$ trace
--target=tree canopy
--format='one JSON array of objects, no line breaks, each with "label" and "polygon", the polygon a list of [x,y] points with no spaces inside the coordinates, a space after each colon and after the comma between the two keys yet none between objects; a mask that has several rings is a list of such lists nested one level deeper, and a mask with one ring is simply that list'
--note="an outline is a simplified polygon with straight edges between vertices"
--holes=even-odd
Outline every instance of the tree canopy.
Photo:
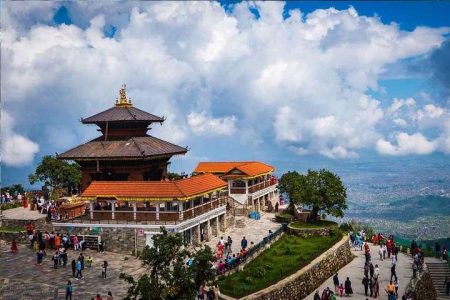
[{"label": "tree canopy", "polygon": [[19,194],[24,195],[25,191],[24,186],[23,188],[22,184],[12,184],[14,185],[3,187],[1,189],[1,193],[3,194],[7,192],[7,190],[10,194],[15,196]]},{"label": "tree canopy", "polygon": [[79,190],[77,189],[81,181],[81,173],[80,166],[76,163],[69,163],[65,161],[57,159],[56,157],[48,155],[49,156],[44,156],[39,164],[36,168],[35,173],[29,175],[29,180],[30,184],[34,184],[37,182],[42,182],[44,185],[52,190],[57,189],[65,188],[71,191]]},{"label": "tree canopy", "polygon": [[[200,284],[213,280],[215,275],[213,268],[214,257],[210,246],[205,246],[194,252],[187,250],[183,245],[181,234],[177,233],[170,233],[162,226],[160,233],[152,236],[153,242],[153,247],[146,246],[140,255],[140,259],[147,268],[148,272],[137,279],[137,280],[130,275],[123,273],[119,276],[130,284],[125,299],[130,300],[147,299],[151,300],[172,299],[194,299],[199,288]],[[189,258],[193,259],[190,266],[186,263]]]},{"label": "tree canopy", "polygon": [[322,169],[318,171],[309,170],[305,176],[295,171],[283,174],[279,182],[279,188],[281,193],[287,193],[291,204],[297,204],[301,203],[311,207],[311,219],[316,219],[317,215],[321,212],[337,217],[343,217],[345,208],[347,210],[346,196],[347,198],[346,189],[339,176],[328,170]]}]

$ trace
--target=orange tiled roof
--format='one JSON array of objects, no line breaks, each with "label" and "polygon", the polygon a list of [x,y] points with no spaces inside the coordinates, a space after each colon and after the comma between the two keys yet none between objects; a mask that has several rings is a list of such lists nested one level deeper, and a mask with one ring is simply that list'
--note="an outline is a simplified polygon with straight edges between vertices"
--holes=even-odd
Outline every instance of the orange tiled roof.
[{"label": "orange tiled roof", "polygon": [[216,176],[212,174],[203,174],[188,178],[174,181],[95,181],[90,184],[82,194],[82,198],[89,199],[94,199],[98,197],[112,197],[123,200],[131,200],[135,199],[148,200],[172,200],[174,197],[180,200],[184,200],[226,187],[227,183]]},{"label": "orange tiled roof", "polygon": [[215,173],[226,174],[235,169],[240,171],[245,174],[245,176],[251,177],[268,173],[274,171],[274,168],[271,166],[261,162],[254,161],[252,162],[200,162],[195,169],[193,173]]}]

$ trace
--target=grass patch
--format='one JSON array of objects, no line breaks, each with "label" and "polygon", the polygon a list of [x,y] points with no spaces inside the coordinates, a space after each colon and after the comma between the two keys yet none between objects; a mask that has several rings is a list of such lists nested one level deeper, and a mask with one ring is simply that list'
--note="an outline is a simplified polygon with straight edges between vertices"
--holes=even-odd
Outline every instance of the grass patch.
[{"label": "grass patch", "polygon": [[15,208],[23,206],[23,203],[21,202],[9,202],[11,203],[6,203],[0,204],[0,205],[2,209],[2,210],[6,210]]},{"label": "grass patch", "polygon": [[247,265],[244,270],[225,277],[219,280],[219,285],[222,292],[227,295],[234,297],[242,297],[267,287],[292,274],[306,265],[321,254],[330,248],[343,237],[341,236],[324,236],[305,238],[285,234],[268,249]]},{"label": "grass patch", "polygon": [[313,223],[306,223],[298,221],[293,222],[288,225],[292,227],[293,228],[310,228],[315,229],[319,228],[328,227],[337,226],[338,224],[334,222],[325,220],[323,220]]},{"label": "grass patch", "polygon": [[18,227],[1,226],[0,228],[0,232],[20,232],[25,231],[24,228]]}]

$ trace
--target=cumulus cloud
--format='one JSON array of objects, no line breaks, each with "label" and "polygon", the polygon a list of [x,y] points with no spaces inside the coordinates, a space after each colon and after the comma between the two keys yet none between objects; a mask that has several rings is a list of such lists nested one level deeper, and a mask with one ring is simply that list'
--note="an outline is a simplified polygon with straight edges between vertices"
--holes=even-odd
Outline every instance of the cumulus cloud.
[{"label": "cumulus cloud", "polygon": [[[229,14],[217,2],[118,2],[103,5],[80,2],[66,3],[73,25],[54,25],[50,17],[62,5],[56,2],[43,6],[31,6],[21,13],[21,3],[5,2],[2,6],[2,100],[10,115],[16,118],[25,110],[30,116],[14,128],[19,135],[40,137],[41,150],[49,153],[66,150],[78,141],[83,142],[95,136],[93,128],[83,128],[76,120],[112,106],[120,84],[126,82],[134,104],[142,109],[167,118],[163,126],[153,126],[156,135],[174,142],[187,144],[194,138],[229,138],[231,143],[247,145],[249,141],[266,141],[269,146],[292,150],[295,154],[320,154],[332,158],[354,158],[362,148],[392,149],[381,153],[407,153],[402,146],[385,140],[379,126],[387,117],[397,119],[397,126],[409,126],[410,120],[400,114],[403,108],[414,108],[414,99],[396,99],[387,111],[369,91],[379,89],[379,79],[388,66],[399,61],[428,54],[441,46],[450,29],[419,27],[412,31],[404,31],[394,24],[385,24],[377,17],[360,16],[353,7],[346,10],[321,9],[305,14],[298,10],[289,11],[287,19],[283,19],[284,2],[238,2]],[[67,137],[54,143],[55,127]],[[437,110],[424,108],[423,112],[431,117],[440,114]],[[112,26],[117,29],[114,36],[105,35],[105,31]],[[256,9],[259,13],[259,19],[250,11]],[[34,18],[32,24],[27,19],[31,14]]]},{"label": "cumulus cloud", "polygon": [[411,154],[424,155],[432,153],[436,148],[438,144],[434,141],[430,141],[424,136],[420,133],[415,133],[410,135],[404,132],[400,132],[395,135],[395,141],[396,142],[392,143],[382,138],[377,140],[376,147],[377,151],[382,154],[391,155],[407,155]]},{"label": "cumulus cloud", "polygon": [[1,161],[8,166],[15,167],[19,167],[28,164],[33,161],[34,156],[39,150],[39,145],[26,137],[22,135],[16,133],[13,129],[15,125],[15,120],[5,111],[3,111],[1,117],[2,142],[1,143]]},{"label": "cumulus cloud", "polygon": [[235,124],[237,120],[235,116],[231,116],[220,118],[211,118],[207,116],[206,112],[191,112],[187,117],[187,121],[191,129],[195,134],[200,135],[208,136],[209,135],[223,135],[230,136],[235,132],[236,128]]}]

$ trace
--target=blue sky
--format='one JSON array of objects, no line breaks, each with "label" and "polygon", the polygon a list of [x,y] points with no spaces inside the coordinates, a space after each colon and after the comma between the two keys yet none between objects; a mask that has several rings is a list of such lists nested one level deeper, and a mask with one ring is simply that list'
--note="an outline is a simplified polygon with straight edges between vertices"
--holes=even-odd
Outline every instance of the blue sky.
[{"label": "blue sky", "polygon": [[406,2],[278,2],[220,2],[87,2],[2,2],[3,41],[2,46],[2,114],[2,184],[24,183],[42,156],[63,151],[96,137],[95,127],[81,125],[77,120],[111,107],[121,84],[126,81],[129,94],[136,106],[155,114],[167,116],[165,124],[152,129],[151,134],[192,149],[187,156],[173,159],[171,170],[189,172],[198,161],[252,159],[273,162],[298,162],[299,168],[361,163],[365,161],[407,159],[447,159],[450,152],[449,81],[450,42],[449,27],[450,3],[416,1]]}]

